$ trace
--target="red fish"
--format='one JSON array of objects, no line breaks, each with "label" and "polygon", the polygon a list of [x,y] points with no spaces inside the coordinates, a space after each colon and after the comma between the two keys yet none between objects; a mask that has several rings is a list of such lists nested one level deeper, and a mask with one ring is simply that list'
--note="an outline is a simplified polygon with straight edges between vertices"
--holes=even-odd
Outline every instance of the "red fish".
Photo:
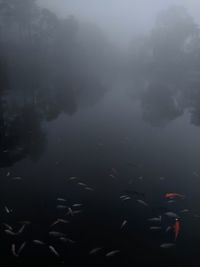
[{"label": "red fish", "polygon": [[176,198],[177,197],[184,198],[184,195],[182,195],[178,193],[167,193],[163,196],[166,198]]},{"label": "red fish", "polygon": [[178,219],[176,219],[174,227],[175,235],[175,240],[176,242],[178,235],[179,237],[180,229],[180,220]]}]

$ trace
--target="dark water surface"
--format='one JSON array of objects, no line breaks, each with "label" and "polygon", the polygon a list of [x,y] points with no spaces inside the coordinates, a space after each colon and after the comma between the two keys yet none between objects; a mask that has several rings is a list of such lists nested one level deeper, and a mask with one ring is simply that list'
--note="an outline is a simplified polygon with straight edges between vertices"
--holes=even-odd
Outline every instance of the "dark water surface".
[{"label": "dark water surface", "polygon": [[[0,221],[13,226],[15,230],[20,228],[19,221],[30,221],[31,225],[26,225],[23,233],[17,236],[11,236],[5,233],[5,227],[2,223],[0,240],[1,250],[5,264],[15,263],[20,265],[43,262],[47,265],[73,266],[95,264],[118,264],[134,266],[200,266],[200,198],[199,194],[200,176],[200,128],[191,124],[188,112],[169,122],[165,126],[155,127],[143,120],[141,103],[131,98],[124,90],[123,86],[119,86],[108,92],[96,105],[80,109],[74,115],[60,114],[58,118],[49,122],[42,122],[40,128],[31,116],[24,127],[23,132],[30,129],[31,139],[25,136],[21,138],[29,140],[31,147],[23,150],[23,156],[20,156],[20,147],[14,146],[12,158],[7,150],[1,153],[0,187],[1,201]],[[174,224],[174,219],[163,214],[168,211],[172,211],[180,215],[181,229],[174,247],[166,249],[159,247],[164,243],[174,243],[174,231],[165,232],[167,227]],[[62,243],[58,238],[49,236],[49,230],[65,233],[67,237],[75,241],[75,243]],[[185,199],[178,199],[170,204],[164,197],[164,193],[175,192],[185,195]],[[19,258],[12,257],[11,246],[15,242],[17,249],[25,240],[26,244]],[[161,230],[154,231],[150,230],[150,226],[160,226],[160,224],[150,223],[148,219],[162,215]],[[129,195],[131,199],[124,201],[119,196],[127,194],[126,190],[141,191],[141,195]],[[63,205],[82,212],[71,215],[67,214],[68,208],[64,210],[57,209],[57,205]],[[59,224],[51,228],[50,224],[58,218],[69,220],[68,224]],[[48,250],[49,245],[53,246],[60,255],[59,259]],[[112,257],[105,257],[106,253],[117,250],[121,251]],[[35,239],[42,240],[46,245],[36,245],[31,241]],[[94,255],[88,254],[91,250],[98,247],[103,248]],[[81,203],[83,207],[73,207],[73,203]],[[80,181],[93,190],[87,190],[84,185],[78,185]],[[138,199],[145,201],[148,205],[139,204]],[[66,202],[59,202],[56,198],[65,198]],[[121,229],[124,219],[128,223]],[[5,206],[13,211],[6,213]],[[78,177],[73,180],[68,179],[73,176]],[[23,177],[20,181],[13,177]],[[182,212],[185,208],[190,211]],[[19,128],[16,124],[15,130]]]}]

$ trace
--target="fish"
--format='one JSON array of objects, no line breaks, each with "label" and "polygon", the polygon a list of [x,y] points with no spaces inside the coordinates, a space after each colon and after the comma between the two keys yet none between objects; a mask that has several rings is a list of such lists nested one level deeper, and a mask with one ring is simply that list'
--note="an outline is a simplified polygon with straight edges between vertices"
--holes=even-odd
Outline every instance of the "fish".
[{"label": "fish", "polygon": [[168,232],[173,228],[170,226],[168,226],[165,231]]},{"label": "fish", "polygon": [[78,178],[74,176],[73,177],[69,177],[69,180],[74,180]]},{"label": "fish", "polygon": [[26,242],[22,243],[22,244],[18,250],[17,253],[19,256],[20,254],[26,245]]},{"label": "fish", "polygon": [[76,243],[75,241],[69,238],[64,237],[60,237],[59,240],[64,243],[67,243],[68,242],[73,244]]},{"label": "fish", "polygon": [[44,245],[46,244],[42,241],[40,240],[36,240],[36,239],[32,241],[34,244],[40,245]]},{"label": "fish", "polygon": [[116,178],[114,174],[110,174],[108,175],[112,178]]},{"label": "fish", "polygon": [[6,176],[9,177],[11,173],[9,172],[7,172]]},{"label": "fish", "polygon": [[19,248],[17,252],[16,251],[16,245],[14,244],[11,245],[11,251],[13,255],[13,256],[18,257],[19,257],[20,254],[26,245],[26,242],[22,243],[22,244]]},{"label": "fish", "polygon": [[103,249],[100,247],[92,249],[89,253],[91,255],[95,254],[101,250]]},{"label": "fish", "polygon": [[124,220],[121,225],[121,229],[123,229],[127,223],[127,220]]},{"label": "fish", "polygon": [[3,224],[8,230],[13,231],[13,227],[6,223],[3,223]]},{"label": "fish", "polygon": [[11,251],[13,255],[13,256],[18,257],[18,254],[16,252],[16,248],[15,244],[12,244],[11,247]]},{"label": "fish", "polygon": [[121,199],[128,197],[128,195],[121,195],[120,198]]},{"label": "fish", "polygon": [[159,217],[149,218],[148,221],[153,222],[161,222],[161,218],[162,219],[160,215]]},{"label": "fish", "polygon": [[57,201],[64,202],[66,202],[66,199],[62,198],[57,198]]},{"label": "fish", "polygon": [[86,186],[88,187],[85,187],[85,190],[92,191],[94,191],[94,189],[90,187]]},{"label": "fish", "polygon": [[78,182],[78,185],[82,186],[87,187],[87,184],[80,182]]},{"label": "fish", "polygon": [[128,196],[128,197],[123,198],[122,201],[130,200],[132,198]]},{"label": "fish", "polygon": [[49,248],[52,253],[57,257],[60,257],[59,253],[58,253],[54,247],[50,245]]},{"label": "fish", "polygon": [[188,213],[189,211],[189,209],[184,209],[179,212],[183,213]]},{"label": "fish", "polygon": [[22,177],[13,177],[12,180],[22,180]]},{"label": "fish", "polygon": [[50,231],[49,234],[50,236],[57,237],[64,237],[65,235],[65,234],[60,232],[54,231]]},{"label": "fish", "polygon": [[140,199],[138,199],[137,202],[145,206],[149,206],[146,202]]},{"label": "fish", "polygon": [[184,198],[185,196],[181,194],[177,193],[167,193],[163,196],[166,198]]},{"label": "fish", "polygon": [[83,210],[74,210],[73,212],[74,216],[75,214],[79,214],[83,212]]},{"label": "fish", "polygon": [[137,178],[140,180],[143,180],[143,176],[141,176]]},{"label": "fish", "polygon": [[74,213],[71,207],[68,207],[68,213],[67,211],[66,215],[70,215],[73,216],[74,214]]},{"label": "fish", "polygon": [[115,255],[119,253],[121,251],[119,250],[115,250],[108,252],[106,255],[106,257],[110,257]]},{"label": "fish", "polygon": [[69,221],[67,220],[61,219],[57,219],[57,220],[53,222],[50,226],[51,227],[52,227],[60,223],[67,224],[65,223],[69,223]]},{"label": "fish", "polygon": [[12,209],[10,209],[6,206],[4,207],[7,214],[10,214],[12,211]]},{"label": "fish", "polygon": [[30,225],[32,223],[29,221],[20,221],[19,223],[23,225]]},{"label": "fish", "polygon": [[165,212],[164,214],[169,217],[175,218],[179,218],[179,217],[176,213],[172,212]]},{"label": "fish", "polygon": [[25,225],[24,225],[16,232],[12,231],[8,229],[5,230],[5,233],[10,235],[15,236],[22,234],[23,230],[24,232]]},{"label": "fish", "polygon": [[131,195],[139,197],[143,197],[144,199],[145,195],[145,194],[141,192],[139,192],[132,190],[126,190],[125,193],[128,193],[126,194]]},{"label": "fish", "polygon": [[180,220],[178,219],[176,219],[174,227],[175,235],[175,241],[176,241],[179,235],[180,231]]},{"label": "fish", "polygon": [[175,244],[173,243],[164,243],[160,245],[160,247],[165,249],[170,248],[175,246]]}]

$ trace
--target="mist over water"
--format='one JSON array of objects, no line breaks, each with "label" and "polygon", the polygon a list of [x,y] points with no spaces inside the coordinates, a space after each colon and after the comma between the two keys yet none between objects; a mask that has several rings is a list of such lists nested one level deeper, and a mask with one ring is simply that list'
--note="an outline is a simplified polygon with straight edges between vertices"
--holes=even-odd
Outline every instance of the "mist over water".
[{"label": "mist over water", "polygon": [[108,0],[95,1],[67,0],[55,1],[51,0],[0,0],[0,211],[2,262],[5,266],[26,266],[30,264],[45,264],[55,266],[103,265],[168,266],[200,266],[199,251],[200,233],[199,229],[200,211],[199,201],[200,171],[199,163],[200,155],[200,48],[199,10],[200,6],[199,1],[159,0],[154,1]]}]

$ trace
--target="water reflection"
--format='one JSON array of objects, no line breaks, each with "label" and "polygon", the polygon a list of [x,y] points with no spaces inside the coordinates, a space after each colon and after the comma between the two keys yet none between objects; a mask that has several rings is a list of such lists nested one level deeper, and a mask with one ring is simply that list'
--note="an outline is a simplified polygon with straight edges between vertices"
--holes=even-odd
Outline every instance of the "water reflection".
[{"label": "water reflection", "polygon": [[155,25],[150,35],[136,38],[133,43],[132,52],[131,50],[133,61],[131,67],[133,79],[139,95],[143,112],[143,119],[155,126],[164,125],[184,114],[184,112],[189,112],[191,123],[198,126],[200,122],[200,117],[199,104],[200,96],[199,83],[200,85],[199,74],[200,70],[198,61],[200,53],[199,44],[199,29],[192,18],[184,7],[179,6],[175,6],[164,11],[159,14]]}]

